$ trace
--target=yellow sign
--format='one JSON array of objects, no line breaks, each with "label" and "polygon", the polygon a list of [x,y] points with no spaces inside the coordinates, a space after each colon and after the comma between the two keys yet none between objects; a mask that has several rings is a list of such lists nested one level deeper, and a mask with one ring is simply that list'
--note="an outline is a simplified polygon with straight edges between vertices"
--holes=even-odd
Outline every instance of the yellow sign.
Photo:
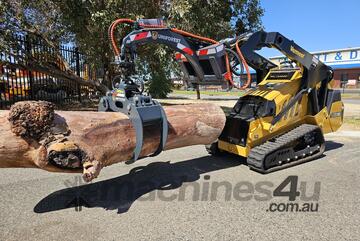
[{"label": "yellow sign", "polygon": [[305,56],[305,54],[296,49],[292,46],[290,47],[290,51],[301,58],[304,58]]}]

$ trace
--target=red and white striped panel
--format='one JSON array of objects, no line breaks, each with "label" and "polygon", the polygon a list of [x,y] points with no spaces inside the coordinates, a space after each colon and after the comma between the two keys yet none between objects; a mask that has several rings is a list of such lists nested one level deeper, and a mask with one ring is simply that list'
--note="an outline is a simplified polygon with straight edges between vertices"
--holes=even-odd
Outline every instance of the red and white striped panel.
[{"label": "red and white striped panel", "polygon": [[192,55],[195,53],[189,48],[180,43],[177,43],[177,48],[183,51],[187,54]]},{"label": "red and white striped panel", "polygon": [[[209,48],[201,49],[195,52],[199,56],[203,56],[211,54],[214,54],[220,52],[224,50],[224,46],[225,45],[221,44],[217,46],[212,48],[211,47]],[[180,60],[187,61],[186,57],[182,54],[177,52],[175,56],[176,60]],[[177,47],[179,48],[182,47],[188,49],[183,45],[179,43]],[[191,53],[193,53],[192,50]],[[185,51],[184,48],[183,50]]]},{"label": "red and white striped panel", "polygon": [[136,34],[130,35],[130,39],[131,41],[144,39],[147,38],[151,37],[151,32],[149,31],[145,31],[147,32],[143,32]]},{"label": "red and white striped panel", "polygon": [[210,54],[214,54],[223,50],[224,49],[224,45],[222,44],[218,46],[213,48],[208,48],[202,49],[198,51],[197,50],[197,55],[200,56],[208,55]]},{"label": "red and white striped panel", "polygon": [[178,60],[187,61],[186,57],[182,54],[180,53],[176,53],[175,55],[175,59]]}]

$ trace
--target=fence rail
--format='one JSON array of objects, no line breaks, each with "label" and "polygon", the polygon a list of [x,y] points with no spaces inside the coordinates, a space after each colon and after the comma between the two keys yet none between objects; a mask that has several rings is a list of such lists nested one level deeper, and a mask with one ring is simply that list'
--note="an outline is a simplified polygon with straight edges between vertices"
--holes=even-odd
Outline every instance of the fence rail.
[{"label": "fence rail", "polygon": [[95,91],[86,86],[79,86],[76,82],[49,74],[42,71],[36,70],[26,65],[26,61],[30,57],[34,60],[41,61],[49,66],[54,65],[58,70],[63,71],[69,67],[73,73],[85,79],[92,74],[88,67],[85,60],[85,56],[79,52],[78,48],[64,45],[57,48],[53,48],[44,43],[42,39],[26,36],[18,35],[14,35],[13,40],[14,44],[14,48],[9,51],[0,52],[0,109],[8,109],[14,102],[25,100],[45,100],[57,103],[62,103],[81,102],[83,97]]}]

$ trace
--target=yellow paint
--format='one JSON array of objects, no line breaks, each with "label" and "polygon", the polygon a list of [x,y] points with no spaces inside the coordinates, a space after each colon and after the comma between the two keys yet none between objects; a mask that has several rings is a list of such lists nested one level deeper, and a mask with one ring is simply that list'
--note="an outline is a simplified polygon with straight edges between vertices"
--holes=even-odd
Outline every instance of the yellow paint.
[{"label": "yellow paint", "polygon": [[315,119],[315,123],[314,124],[318,125],[322,130],[324,134],[332,132],[332,131],[330,123],[330,117],[329,115],[326,107],[324,107],[318,114],[313,117],[309,117]]},{"label": "yellow paint", "polygon": [[233,144],[231,144],[227,142],[219,140],[218,143],[218,148],[225,151],[235,154],[240,156],[247,157],[249,152],[249,148]]},{"label": "yellow paint", "polygon": [[305,54],[295,48],[296,47],[290,46],[290,51],[301,58],[304,58],[305,56]]},{"label": "yellow paint", "polygon": [[[302,124],[311,124],[319,126],[324,134],[335,131],[342,125],[343,119],[343,105],[342,101],[332,103],[330,113],[325,106],[317,115],[313,116],[308,114],[308,105],[309,99],[307,94],[304,94],[300,100],[273,126],[271,124],[273,117],[256,118],[249,123],[249,130],[247,138],[246,147],[229,143],[221,140],[219,140],[218,145],[219,149],[241,156],[247,157],[251,149],[252,148],[261,144],[274,137],[285,133]],[[247,92],[246,96],[255,96],[263,98],[269,101],[274,101],[276,108],[276,114],[277,116],[286,105],[297,93],[300,87],[303,72],[303,68],[297,68],[291,79],[285,80],[266,80],[273,70],[274,71],[279,70],[277,69],[271,70],[264,79],[257,87],[257,89],[252,91]],[[329,83],[329,87],[331,88],[333,81]],[[320,84],[317,84],[316,88],[320,88]]]},{"label": "yellow paint", "polygon": [[342,101],[338,101],[333,103],[332,102],[330,113],[330,122],[331,128],[333,132],[337,131],[341,126],[343,124],[344,106]]}]

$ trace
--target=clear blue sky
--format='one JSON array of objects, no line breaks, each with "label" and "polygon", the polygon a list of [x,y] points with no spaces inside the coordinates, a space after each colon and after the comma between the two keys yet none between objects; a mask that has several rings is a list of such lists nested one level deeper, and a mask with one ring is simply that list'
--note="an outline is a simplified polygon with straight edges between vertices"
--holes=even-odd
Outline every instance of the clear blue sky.
[{"label": "clear blue sky", "polygon": [[[280,33],[293,40],[306,50],[311,51],[337,49],[349,47],[360,47],[360,0],[293,0],[261,0],[261,6],[266,10],[262,19],[263,25],[266,31],[275,31]],[[279,52],[266,50],[260,52],[268,57],[280,54]]]}]

